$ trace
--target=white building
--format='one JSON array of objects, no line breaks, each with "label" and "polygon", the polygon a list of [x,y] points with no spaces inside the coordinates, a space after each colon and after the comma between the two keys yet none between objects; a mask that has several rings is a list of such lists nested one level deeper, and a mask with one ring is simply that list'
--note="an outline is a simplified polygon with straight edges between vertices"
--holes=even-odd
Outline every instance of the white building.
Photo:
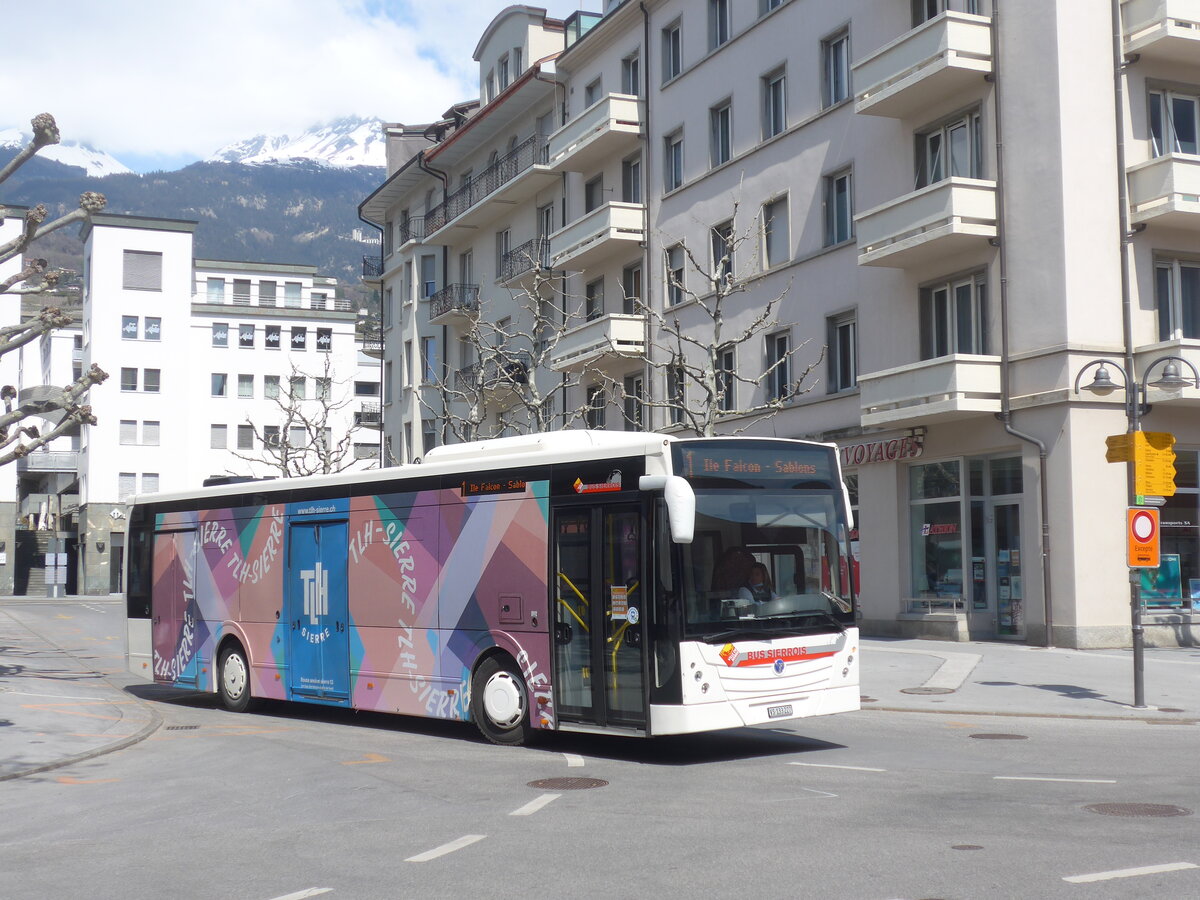
[{"label": "white building", "polygon": [[[859,509],[863,627],[867,633],[1010,639],[1082,647],[1129,644],[1130,592],[1125,545],[1126,467],[1105,462],[1105,437],[1127,431],[1125,391],[1102,397],[1079,391],[1106,358],[1153,384],[1172,363],[1187,378],[1200,360],[1200,9],[1193,0],[646,0],[555,21],[538,8],[512,5],[499,13],[477,46],[482,100],[456,107],[432,126],[392,126],[389,178],[359,209],[384,229],[385,434],[398,456],[409,461],[451,434],[453,369],[472,370],[471,317],[522,322],[521,290],[533,259],[551,268],[579,304],[534,379],[540,386],[569,385],[558,401],[559,424],[579,407],[594,426],[672,429],[671,412],[656,405],[679,389],[642,357],[663,358],[661,335],[641,303],[703,333],[703,305],[727,235],[747,236],[727,265],[740,292],[727,309],[727,335],[747,327],[770,299],[784,297],[774,326],[721,346],[728,409],[722,430],[832,440],[840,446]],[[1163,566],[1144,575],[1148,642],[1195,642],[1200,619],[1200,390],[1149,388],[1146,429],[1176,435],[1177,491],[1163,505]],[[769,420],[731,414],[770,399],[783,407]],[[490,399],[493,424],[506,404],[498,389]],[[1114,47],[1113,12],[1123,29]]]}]

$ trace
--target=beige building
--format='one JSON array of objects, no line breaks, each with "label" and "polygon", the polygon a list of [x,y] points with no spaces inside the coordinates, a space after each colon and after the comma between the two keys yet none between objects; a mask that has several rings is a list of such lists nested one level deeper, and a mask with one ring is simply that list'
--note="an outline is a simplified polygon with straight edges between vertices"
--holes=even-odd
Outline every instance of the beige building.
[{"label": "beige building", "polygon": [[[532,393],[544,427],[683,428],[671,399],[697,404],[704,389],[671,366],[671,322],[694,338],[691,361],[713,352],[721,430],[836,441],[857,501],[864,632],[1028,641],[1076,647],[1128,646],[1131,632],[1125,510],[1131,499],[1124,466],[1105,462],[1106,437],[1127,431],[1131,398],[1148,402],[1143,427],[1176,435],[1177,492],[1162,505],[1162,565],[1142,572],[1147,643],[1195,643],[1200,619],[1200,435],[1196,386],[1137,387],[1200,363],[1200,4],[1195,0],[813,0],[629,0],[558,22],[532,6],[503,9],[479,40],[480,100],[458,105],[430,126],[391,126],[389,179],[360,206],[385,232],[379,281],[385,301],[385,432],[393,457],[409,463],[434,443],[530,424]],[[1118,389],[1104,397],[1075,388],[1094,381],[1102,358]],[[723,302],[723,336],[716,340],[706,311]],[[779,408],[771,417],[749,413],[766,403]]]}]

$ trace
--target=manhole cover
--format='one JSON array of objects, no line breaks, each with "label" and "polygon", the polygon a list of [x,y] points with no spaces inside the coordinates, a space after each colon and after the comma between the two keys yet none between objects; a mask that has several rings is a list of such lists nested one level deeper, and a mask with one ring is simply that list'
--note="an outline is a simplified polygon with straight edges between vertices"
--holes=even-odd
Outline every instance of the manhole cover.
[{"label": "manhole cover", "polygon": [[164,729],[167,731],[177,731],[196,730],[201,726],[195,725],[178,725],[174,726],[168,726]]},{"label": "manhole cover", "polygon": [[1180,708],[1159,707],[1159,712],[1174,713],[1180,713],[1185,711],[1184,709]]},{"label": "manhole cover", "polygon": [[901,689],[901,693],[922,695],[945,694],[954,693],[954,689],[935,687],[915,687],[913,688]]},{"label": "manhole cover", "polygon": [[958,845],[952,845],[950,849],[968,851],[982,850],[984,848],[980,845],[968,844],[962,844]]},{"label": "manhole cover", "polygon": [[1192,810],[1177,806],[1164,804],[1138,803],[1097,803],[1083,807],[1089,811],[1103,815],[1123,817],[1171,817],[1191,815]]},{"label": "manhole cover", "polygon": [[1002,733],[980,733],[970,735],[971,738],[985,740],[1024,740],[1029,739],[1025,735]]},{"label": "manhole cover", "polygon": [[601,779],[582,777],[558,777],[538,780],[528,783],[528,786],[538,789],[549,790],[580,790],[607,786],[609,782]]}]

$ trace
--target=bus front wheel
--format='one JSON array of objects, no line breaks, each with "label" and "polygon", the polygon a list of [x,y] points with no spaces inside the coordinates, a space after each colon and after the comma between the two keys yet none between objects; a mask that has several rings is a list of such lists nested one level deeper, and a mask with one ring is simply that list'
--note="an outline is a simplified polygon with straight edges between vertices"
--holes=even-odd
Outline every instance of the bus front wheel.
[{"label": "bus front wheel", "polygon": [[529,716],[526,685],[514,664],[505,658],[489,657],[480,664],[472,680],[472,695],[471,704],[472,716],[477,726],[486,739],[496,744],[516,746],[524,743],[530,736]]},{"label": "bus front wheel", "polygon": [[249,681],[249,667],[246,653],[239,645],[231,643],[223,648],[219,657],[218,676],[218,692],[221,702],[231,712],[245,712],[250,708],[251,700]]}]

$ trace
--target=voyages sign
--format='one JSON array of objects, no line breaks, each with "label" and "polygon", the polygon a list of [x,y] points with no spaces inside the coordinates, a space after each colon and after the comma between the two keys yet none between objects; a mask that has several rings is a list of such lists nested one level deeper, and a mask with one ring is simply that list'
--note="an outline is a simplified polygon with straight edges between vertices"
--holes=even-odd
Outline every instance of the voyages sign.
[{"label": "voyages sign", "polygon": [[846,467],[919,458],[923,452],[923,441],[921,437],[909,435],[905,437],[844,445],[839,448],[842,466]]}]

